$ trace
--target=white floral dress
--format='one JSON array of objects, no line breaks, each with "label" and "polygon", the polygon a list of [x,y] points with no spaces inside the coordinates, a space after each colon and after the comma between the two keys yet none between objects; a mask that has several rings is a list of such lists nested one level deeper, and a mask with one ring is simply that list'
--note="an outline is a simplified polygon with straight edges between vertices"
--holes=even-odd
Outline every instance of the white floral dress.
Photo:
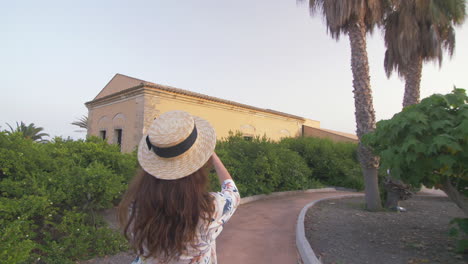
[{"label": "white floral dress", "polygon": [[135,259],[132,264],[217,264],[216,247],[216,239],[223,229],[223,225],[229,220],[237,208],[240,202],[240,195],[234,181],[229,179],[223,182],[221,192],[211,193],[214,196],[215,210],[212,220],[207,229],[200,220],[197,234],[198,244],[198,249],[189,248],[187,254],[180,256],[178,260],[167,263],[162,262],[156,258],[144,258],[140,256]]}]

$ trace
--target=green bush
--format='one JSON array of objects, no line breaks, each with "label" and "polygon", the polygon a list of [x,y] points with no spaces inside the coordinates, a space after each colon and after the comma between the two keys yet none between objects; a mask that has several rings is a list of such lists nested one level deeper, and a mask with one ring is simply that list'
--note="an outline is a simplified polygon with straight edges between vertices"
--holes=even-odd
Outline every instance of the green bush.
[{"label": "green bush", "polygon": [[465,89],[455,89],[450,93],[445,95],[435,94],[422,100],[421,103],[404,108],[402,112],[394,115],[391,119],[379,121],[375,131],[364,136],[362,142],[372,148],[375,154],[381,156],[381,169],[390,169],[392,177],[399,179],[412,186],[418,188],[422,185],[430,188],[435,187],[444,190],[453,201],[462,208],[467,207],[459,205],[467,203],[462,197],[468,196],[468,179],[467,175],[468,167],[468,98]]},{"label": "green bush", "polygon": [[449,232],[449,235],[453,237],[457,238],[457,243],[456,252],[459,253],[468,253],[468,218],[455,218],[450,221],[450,225],[452,226]]},{"label": "green bush", "polygon": [[[127,248],[127,243],[120,234],[108,228],[98,211],[116,205],[134,174],[136,166],[136,153],[126,154],[120,153],[119,148],[96,138],[75,141],[56,138],[45,144],[34,142],[15,133],[9,134],[0,131],[0,263],[71,263],[79,259],[87,259],[95,256],[115,253]],[[323,184],[362,189],[362,178],[359,165],[356,160],[356,145],[309,138],[288,139],[278,142],[258,137],[248,140],[239,135],[231,135],[227,138],[218,142],[216,151],[236,181],[242,196],[247,196],[282,191],[297,190],[321,187]],[[218,178],[212,173],[210,182],[212,190],[219,190]]]},{"label": "green bush", "polygon": [[245,140],[238,134],[236,135],[232,134],[223,141],[218,142],[216,152],[232,175],[235,180],[240,192],[244,196],[249,196],[259,194],[266,194],[277,191],[282,191],[304,189],[316,187],[320,184],[312,177],[311,171],[307,166],[303,159],[296,153],[277,143],[271,141],[265,138],[256,137],[251,140]]},{"label": "green bush", "polygon": [[35,242],[33,241],[29,234],[31,234],[31,221],[25,221],[20,219],[13,221],[7,221],[2,218],[0,221],[0,263],[23,263],[27,262],[30,258],[31,252],[34,248],[38,248],[40,246]]},{"label": "green bush", "polygon": [[281,141],[280,144],[298,153],[306,162],[308,166],[313,172],[313,178],[318,180],[326,185],[344,187],[360,190],[364,188],[362,173],[356,154],[357,144],[353,143],[336,142],[326,139],[307,137],[302,138],[286,138]]},{"label": "green bush", "polygon": [[429,188],[435,186],[442,189],[445,184],[450,184],[464,196],[468,196],[468,181],[466,176],[468,169],[468,97],[464,89],[455,89],[450,93],[445,95],[435,94],[422,100],[421,103],[407,107],[401,112],[394,115],[391,119],[379,121],[375,131],[364,136],[363,143],[371,147],[375,153],[381,157],[381,167],[385,169],[391,169],[392,177],[400,179],[409,184],[416,186],[424,185]]},{"label": "green bush", "polygon": [[[337,143],[327,139],[311,138],[286,138],[279,142],[273,142],[264,137],[258,137],[246,141],[239,133],[231,135],[218,143],[216,151],[232,175],[242,195],[247,196],[259,194],[267,194],[271,192],[315,188],[327,185],[344,187],[362,190],[364,185],[360,168],[356,153],[357,145],[353,143]],[[218,189],[216,174],[211,174],[212,191]]]},{"label": "green bush", "polygon": [[34,142],[19,135],[0,132],[0,262],[11,263],[71,263],[72,260],[89,258],[93,256],[114,253],[126,247],[124,239],[117,233],[108,229],[103,221],[97,214],[97,210],[113,207],[124,191],[129,178],[133,176],[136,165],[136,158],[134,154],[122,154],[116,146],[109,145],[101,140],[94,138],[75,141],[56,138],[51,142],[43,144]]}]

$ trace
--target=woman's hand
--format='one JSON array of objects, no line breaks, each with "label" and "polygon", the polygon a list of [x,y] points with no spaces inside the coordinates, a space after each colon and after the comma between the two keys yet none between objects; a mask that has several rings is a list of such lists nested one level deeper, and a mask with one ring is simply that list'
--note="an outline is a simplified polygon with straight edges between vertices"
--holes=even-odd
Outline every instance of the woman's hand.
[{"label": "woman's hand", "polygon": [[229,173],[222,162],[219,158],[216,153],[213,153],[213,154],[210,159],[214,167],[219,179],[220,183],[222,184],[225,180],[232,179],[231,175]]}]

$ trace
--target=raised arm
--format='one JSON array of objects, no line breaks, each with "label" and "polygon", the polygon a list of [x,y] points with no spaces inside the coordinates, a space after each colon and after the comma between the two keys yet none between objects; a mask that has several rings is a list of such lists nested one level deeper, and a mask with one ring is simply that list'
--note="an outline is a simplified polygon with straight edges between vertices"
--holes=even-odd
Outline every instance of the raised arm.
[{"label": "raised arm", "polygon": [[215,198],[215,205],[216,211],[213,217],[213,221],[210,226],[211,230],[213,231],[212,238],[215,239],[219,234],[223,228],[224,224],[229,221],[229,220],[239,205],[241,200],[239,192],[231,176],[217,155],[213,154],[211,158],[214,167],[219,179],[221,186],[221,192],[212,193]]},{"label": "raised arm", "polygon": [[227,170],[224,165],[219,158],[215,152],[212,156],[212,163],[218,176],[221,185],[224,181],[230,179],[232,180],[232,178],[228,171]]}]

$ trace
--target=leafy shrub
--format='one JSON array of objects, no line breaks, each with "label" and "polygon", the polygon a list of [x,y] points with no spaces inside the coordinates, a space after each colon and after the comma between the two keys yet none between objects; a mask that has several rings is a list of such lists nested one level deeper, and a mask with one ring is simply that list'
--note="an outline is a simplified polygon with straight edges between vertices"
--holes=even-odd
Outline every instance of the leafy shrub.
[{"label": "leafy shrub", "polygon": [[[115,253],[127,248],[127,241],[118,233],[106,226],[102,219],[97,220],[91,215],[73,210],[71,211],[65,211],[60,222],[53,225],[54,229],[54,233],[47,233],[45,239],[46,243],[44,246],[45,252],[54,252],[54,255],[45,255],[41,257],[45,263],[68,263],[72,259],[86,259],[92,256],[101,255],[105,255],[111,253]],[[94,223],[92,226],[88,223]]]},{"label": "leafy shrub", "polygon": [[259,194],[266,194],[277,191],[295,190],[315,187],[319,184],[312,177],[311,171],[307,166],[303,159],[296,153],[280,145],[265,138],[256,137],[249,141],[245,140],[238,134],[232,134],[223,141],[218,142],[216,151],[229,171],[235,179],[240,192],[243,196],[247,196]]},{"label": "leafy shrub", "polygon": [[449,234],[450,236],[458,238],[456,252],[461,253],[468,253],[468,218],[453,218],[450,223],[453,227],[450,229]]},{"label": "leafy shrub", "polygon": [[31,230],[31,225],[30,221],[25,221],[20,219],[13,221],[5,221],[4,219],[0,219],[0,243],[1,247],[0,252],[0,263],[23,263],[27,261],[30,257],[31,251],[39,246],[28,235],[32,233]]},{"label": "leafy shrub", "polygon": [[364,143],[372,147],[375,153],[381,156],[381,166],[385,169],[391,169],[392,176],[396,177],[416,186],[423,184],[428,187],[432,187],[438,184],[442,185],[446,177],[464,180],[462,184],[455,187],[462,193],[468,196],[468,189],[465,181],[468,161],[468,98],[464,89],[455,89],[452,93],[445,95],[436,94],[424,99],[418,104],[407,107],[401,112],[393,116],[392,119],[379,121],[375,131],[364,136]]},{"label": "leafy shrub", "polygon": [[392,119],[379,121],[375,131],[364,136],[362,142],[372,147],[375,153],[381,157],[381,168],[391,170],[392,177],[398,178],[418,188],[422,184],[428,187],[436,187],[444,190],[453,201],[461,208],[466,208],[466,198],[468,194],[468,180],[467,176],[468,166],[468,98],[464,89],[454,89],[452,93],[445,95],[436,94],[424,99],[418,104],[407,107],[401,112],[393,116]]},{"label": "leafy shrub", "polygon": [[282,140],[280,144],[298,153],[306,162],[308,167],[312,169],[314,178],[327,185],[344,187],[363,190],[363,180],[361,168],[357,159],[356,149],[357,145],[353,143],[338,142],[334,142],[328,139],[306,137],[304,138],[286,138]]},{"label": "leafy shrub", "polygon": [[8,134],[0,131],[0,259],[10,263],[72,263],[71,260],[88,258],[93,256],[116,252],[126,247],[125,241],[119,234],[109,230],[97,214],[97,210],[112,207],[126,188],[127,180],[133,176],[136,165],[136,158],[134,154],[122,154],[116,146],[109,145],[101,140],[93,138],[86,141],[81,140],[75,141],[56,138],[51,142],[44,144],[39,144],[16,133]]},{"label": "leafy shrub", "polygon": [[[129,181],[134,175],[136,164],[136,153],[121,154],[117,146],[110,145],[97,138],[76,141],[57,138],[46,144],[40,144],[24,138],[20,134],[0,132],[0,262],[4,260],[8,263],[73,263],[74,260],[90,258],[97,255],[111,254],[127,248],[127,244],[121,235],[109,229],[97,212],[117,204]],[[264,137],[257,137],[247,141],[239,135],[232,134],[227,138],[218,142],[216,151],[236,181],[242,196],[265,194],[278,191],[298,190],[321,187],[323,183],[331,185],[360,188],[362,183],[359,167],[355,157],[356,145],[337,143],[319,139],[286,139],[281,142],[273,142]],[[219,190],[217,175],[211,173],[211,190]]]}]

